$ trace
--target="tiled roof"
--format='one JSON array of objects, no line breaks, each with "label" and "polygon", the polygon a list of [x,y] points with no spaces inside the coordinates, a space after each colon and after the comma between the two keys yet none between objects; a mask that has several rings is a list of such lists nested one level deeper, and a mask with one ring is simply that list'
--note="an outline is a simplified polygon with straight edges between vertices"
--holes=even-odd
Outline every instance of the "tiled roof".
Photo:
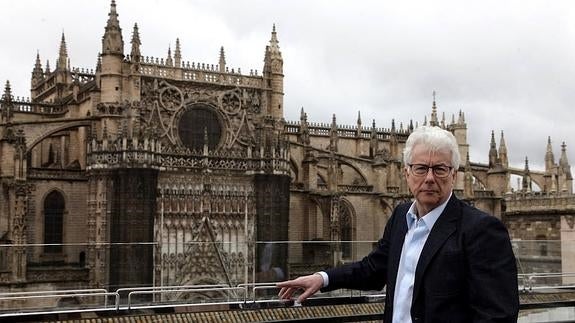
[{"label": "tiled roof", "polygon": [[[293,307],[282,307],[258,309],[209,310],[198,312],[191,312],[184,308],[175,309],[178,313],[145,313],[99,317],[94,313],[82,313],[82,318],[54,320],[50,321],[44,319],[44,322],[73,323],[154,323],[165,322],[172,323],[187,322],[216,323],[272,322],[316,318],[331,318],[355,316],[371,316],[378,320],[382,318],[374,316],[383,314],[383,302],[378,302],[346,304]],[[524,306],[533,306],[539,304],[558,302],[575,302],[575,292],[558,290],[549,292],[520,293],[520,303]]]},{"label": "tiled roof", "polygon": [[368,315],[381,314],[383,311],[383,303],[348,304],[323,306],[297,307],[288,307],[264,309],[248,310],[239,309],[235,310],[179,313],[161,314],[147,314],[107,317],[52,321],[60,323],[126,323],[187,322],[218,323],[273,322],[285,320],[290,320],[314,318],[330,318],[343,317],[357,315]]}]

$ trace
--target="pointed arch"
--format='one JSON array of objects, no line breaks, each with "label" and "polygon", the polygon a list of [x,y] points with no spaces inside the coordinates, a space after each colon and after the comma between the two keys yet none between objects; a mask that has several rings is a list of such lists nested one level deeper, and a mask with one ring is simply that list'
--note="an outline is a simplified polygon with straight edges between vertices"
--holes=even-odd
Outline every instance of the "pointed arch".
[{"label": "pointed arch", "polygon": [[353,259],[353,245],[351,241],[356,241],[356,219],[355,210],[350,202],[344,198],[340,199],[339,212],[340,234],[342,257],[344,259]]},{"label": "pointed arch", "polygon": [[[364,173],[362,169],[353,163],[342,157],[338,156],[336,158],[339,165],[339,169],[342,182],[341,184],[354,185],[369,185],[368,177]],[[329,156],[322,155],[318,157],[319,162],[324,164],[328,162]]]},{"label": "pointed arch", "polygon": [[45,253],[62,253],[63,233],[64,215],[66,208],[66,204],[64,196],[59,190],[53,190],[48,193],[44,199],[43,207],[44,223],[44,232],[43,236],[44,248]]}]

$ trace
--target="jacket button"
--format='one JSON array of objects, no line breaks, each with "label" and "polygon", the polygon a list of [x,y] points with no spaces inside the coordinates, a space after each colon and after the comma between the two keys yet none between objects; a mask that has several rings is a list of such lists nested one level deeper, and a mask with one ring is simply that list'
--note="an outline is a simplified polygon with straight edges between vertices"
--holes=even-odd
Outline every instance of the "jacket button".
[{"label": "jacket button", "polygon": [[418,317],[414,317],[413,320],[414,321],[419,321],[419,318]]}]

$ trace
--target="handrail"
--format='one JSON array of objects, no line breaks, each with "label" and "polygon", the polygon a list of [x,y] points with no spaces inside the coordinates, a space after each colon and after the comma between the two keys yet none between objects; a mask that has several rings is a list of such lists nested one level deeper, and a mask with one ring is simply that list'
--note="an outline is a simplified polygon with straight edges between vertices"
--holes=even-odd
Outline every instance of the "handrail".
[{"label": "handrail", "polygon": [[[93,294],[100,293],[107,293],[108,290],[101,288],[99,289],[87,289],[65,290],[43,291],[34,291],[16,292],[0,293],[0,297],[9,297],[10,299],[14,299],[14,297],[22,296],[23,297],[27,296],[42,295],[48,295],[56,297],[59,296],[75,296],[80,295],[77,293],[89,293]],[[107,308],[108,302],[107,296],[104,299],[104,307]]]},{"label": "handrail", "polygon": [[[144,291],[167,290],[180,289],[184,290],[196,288],[201,288],[224,287],[231,287],[227,284],[223,284],[209,285],[205,284],[203,285],[183,285],[161,286],[156,286],[136,287],[120,288],[115,291],[119,294],[124,292],[139,291]],[[118,310],[120,309],[118,304],[116,308]]]},{"label": "handrail", "polygon": [[50,294],[54,295],[65,294],[76,295],[72,293],[87,293],[92,291],[95,292],[108,292],[108,290],[102,288],[100,289],[86,289],[68,290],[64,290],[42,291],[34,291],[16,292],[0,293],[0,297],[13,295],[18,296],[33,295]]},{"label": "handrail", "polygon": [[252,299],[254,303],[256,300],[256,291],[258,290],[277,289],[279,289],[278,288],[275,283],[264,283],[258,286],[254,286],[252,289]]},{"label": "handrail", "polygon": [[[42,291],[35,291],[0,293],[0,301],[19,300],[28,300],[52,298],[103,296],[105,301],[104,305],[100,304],[87,310],[129,310],[136,308],[155,308],[165,306],[202,306],[208,304],[235,304],[239,306],[260,303],[267,303],[274,304],[283,302],[272,295],[262,295],[258,300],[258,291],[277,288],[277,282],[256,283],[250,282],[232,286],[228,284],[182,285],[136,287],[120,288],[110,293],[105,288],[95,289],[85,289]],[[141,304],[137,306],[133,304],[135,295],[159,295],[173,293],[188,293],[207,292],[210,291],[234,291],[238,293],[229,293],[227,299],[213,300],[206,303],[195,303],[179,304],[174,301],[165,299],[165,303],[160,302],[155,305],[156,299],[150,300],[150,304]],[[519,291],[528,292],[551,290],[558,290],[575,289],[575,284],[537,285],[537,279],[546,278],[552,278],[575,277],[575,272],[567,272],[563,273],[557,272],[549,273],[535,272],[533,273],[521,273],[516,276],[523,281],[519,287]],[[29,315],[28,313],[59,313],[63,310],[56,308],[52,311],[45,311],[46,308],[31,309],[23,311],[15,308],[21,313],[5,313],[0,316]],[[359,290],[359,296],[368,299],[374,299],[385,297],[385,292],[378,292],[374,294],[365,294]],[[357,296],[352,290],[350,294],[323,297],[319,296],[314,298],[325,298]],[[108,308],[108,301],[111,296],[115,298],[114,307]],[[125,304],[120,307],[120,300],[126,301],[127,294],[127,308]],[[75,309],[71,312],[85,311],[82,309]],[[243,292],[243,303],[241,297]]]},{"label": "handrail", "polygon": [[192,293],[190,292],[219,291],[231,291],[236,290],[241,291],[246,289],[239,287],[218,287],[216,288],[201,288],[183,289],[153,290],[149,290],[133,291],[128,294],[128,299],[127,308],[128,310],[132,309],[131,304],[132,295],[151,295],[169,293],[181,292],[185,292]]},{"label": "handrail", "polygon": [[[534,274],[529,274],[525,276],[525,274],[520,274],[523,279],[524,285],[522,290],[530,292],[536,289],[540,290],[554,288],[558,288],[563,285],[553,286],[544,286],[534,287],[534,282],[536,278],[556,278],[571,277],[575,277],[575,273],[536,273]],[[562,288],[567,288],[566,286]],[[524,279],[527,278],[527,280]]]},{"label": "handrail", "polygon": [[[5,300],[33,299],[48,298],[60,297],[69,295],[70,296],[82,297],[85,296],[104,296],[105,300],[109,296],[115,296],[115,307],[117,308],[119,301],[119,294],[115,292],[97,292],[95,293],[87,293],[65,294],[55,294],[57,295],[52,294],[32,295],[23,296],[5,297],[0,297],[0,301]],[[13,316],[17,313],[0,313],[0,317]],[[96,307],[91,310],[108,309],[107,307],[102,308]],[[16,314],[21,314],[20,312]]]}]

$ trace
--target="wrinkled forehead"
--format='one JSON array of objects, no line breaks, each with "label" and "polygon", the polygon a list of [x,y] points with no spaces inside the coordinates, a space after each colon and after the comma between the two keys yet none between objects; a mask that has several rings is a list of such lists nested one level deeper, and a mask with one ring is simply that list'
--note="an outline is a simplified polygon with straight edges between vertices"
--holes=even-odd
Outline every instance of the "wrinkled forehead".
[{"label": "wrinkled forehead", "polygon": [[432,161],[436,164],[441,163],[448,165],[452,165],[451,164],[452,153],[449,148],[443,147],[436,147],[422,143],[417,144],[412,148],[411,162]]}]

